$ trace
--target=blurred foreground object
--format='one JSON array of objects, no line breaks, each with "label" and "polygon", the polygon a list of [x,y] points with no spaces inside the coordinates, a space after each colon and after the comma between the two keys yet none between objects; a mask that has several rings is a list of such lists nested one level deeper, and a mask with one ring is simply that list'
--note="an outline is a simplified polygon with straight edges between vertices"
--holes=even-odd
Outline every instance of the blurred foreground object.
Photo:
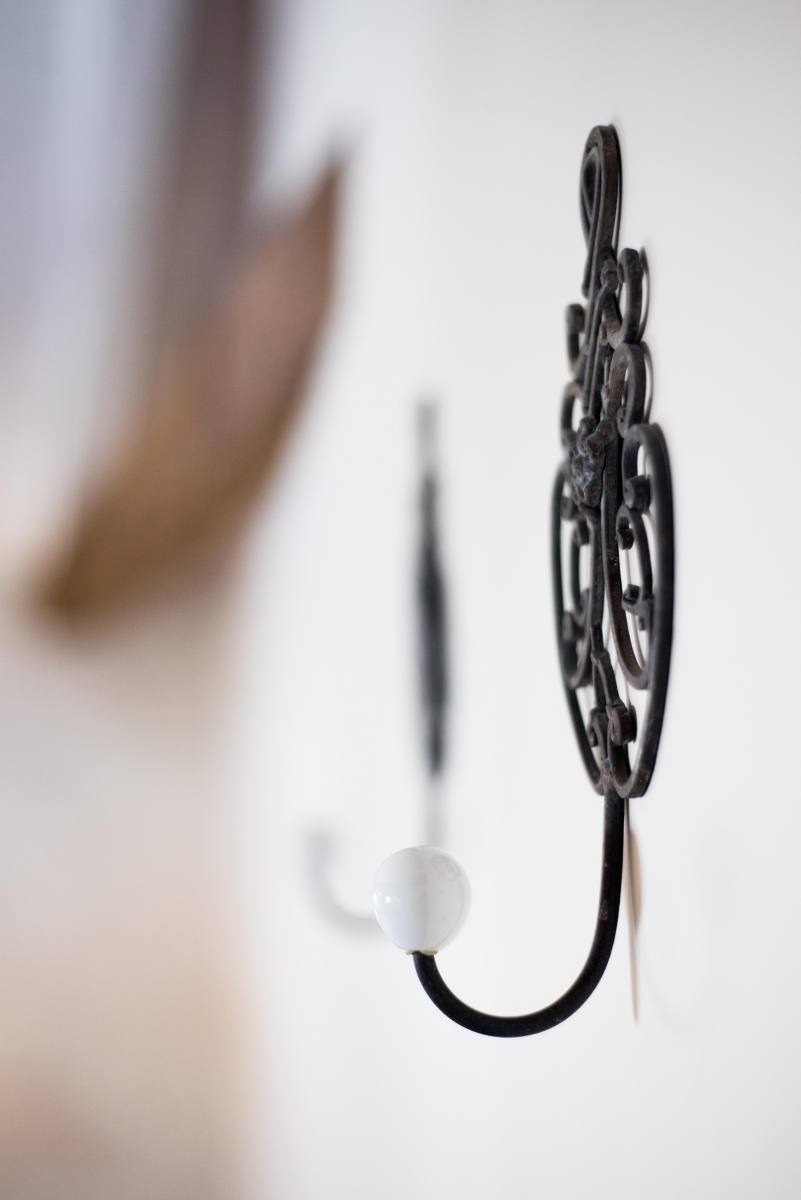
[{"label": "blurred foreground object", "polygon": [[73,542],[45,584],[44,599],[50,609],[74,616],[90,615],[120,603],[203,551],[217,547],[235,528],[273,466],[297,407],[331,290],[339,171],[328,170],[307,209],[267,241],[248,261],[230,296],[194,337],[165,354],[151,403],[116,473],[85,509]]},{"label": "blurred foreground object", "polygon": [[[160,588],[229,542],[269,475],[301,396],[331,292],[339,172],[315,161],[320,182],[267,236],[253,200],[258,127],[268,124],[262,76],[282,46],[266,46],[265,5],[255,0],[180,0],[175,4],[10,0],[0,16],[5,162],[11,183],[3,197],[3,250],[10,250],[0,313],[0,449],[0,592],[24,604],[0,603],[0,715],[5,733],[0,768],[0,960],[0,1197],[18,1200],[234,1200],[244,1188],[242,1149],[248,1102],[248,966],[243,961],[231,849],[238,813],[229,739],[232,655],[226,571],[194,588]],[[117,621],[92,624],[88,618],[121,611],[135,597],[149,600]],[[77,627],[41,620],[41,607]]]},{"label": "blurred foreground object", "polygon": [[265,481],[301,394],[332,290],[338,170],[322,168],[322,146],[288,194],[275,189],[270,149],[272,87],[284,51],[268,0],[182,1],[174,5],[86,4],[79,0],[39,6],[11,0],[0,17],[3,100],[9,118],[0,135],[7,180],[0,201],[0,251],[7,266],[0,295],[0,437],[4,466],[0,484],[0,590],[45,604],[54,615],[89,616],[145,593],[230,533]]}]

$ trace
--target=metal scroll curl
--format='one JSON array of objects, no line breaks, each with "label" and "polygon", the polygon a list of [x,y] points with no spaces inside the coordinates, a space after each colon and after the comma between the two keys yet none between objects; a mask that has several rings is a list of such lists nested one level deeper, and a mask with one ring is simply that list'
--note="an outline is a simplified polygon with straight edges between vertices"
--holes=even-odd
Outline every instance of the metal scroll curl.
[{"label": "metal scroll curl", "polygon": [[552,508],[552,554],[556,627],[563,682],[579,750],[593,787],[601,794],[613,789],[622,799],[642,795],[650,784],[662,728],[672,640],[674,576],[672,488],[668,452],[661,428],[650,421],[650,358],[644,340],[646,266],[643,253],[617,247],[621,201],[620,151],[614,128],[601,126],[592,129],[585,147],[580,178],[580,213],[588,250],[582,288],[586,303],[570,305],[567,311],[567,348],[571,377],[563,395],[561,417],[564,458],[555,481]]}]

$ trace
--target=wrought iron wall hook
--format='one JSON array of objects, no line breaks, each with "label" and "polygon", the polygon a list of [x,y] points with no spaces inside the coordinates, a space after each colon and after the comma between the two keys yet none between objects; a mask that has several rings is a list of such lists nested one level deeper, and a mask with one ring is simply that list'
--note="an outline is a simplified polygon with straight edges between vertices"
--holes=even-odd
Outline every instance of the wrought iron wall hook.
[{"label": "wrought iron wall hook", "polygon": [[[418,539],[415,567],[415,608],[416,612],[419,708],[426,783],[424,798],[423,835],[428,842],[438,842],[442,839],[444,817],[441,785],[446,755],[446,733],[448,694],[446,591],[441,559],[439,519],[438,407],[432,399],[419,402],[416,413],[416,431],[418,470]],[[352,932],[371,934],[379,932],[372,914],[355,912],[340,904],[332,885],[332,872],[336,859],[337,838],[329,830],[317,829],[305,834],[303,847],[308,886],[317,908],[330,920]]]},{"label": "wrought iron wall hook", "polygon": [[458,999],[442,980],[434,956],[460,929],[469,904],[469,885],[455,860],[433,847],[410,848],[393,855],[378,869],[374,895],[376,916],[389,937],[413,956],[417,974],[430,999],[453,1021],[476,1032],[500,1038],[540,1033],[567,1019],[588,999],[603,975],[613,948],[620,906],[626,802],[646,791],[653,773],[664,714],[672,638],[674,557],[671,477],[665,438],[646,410],[649,367],[643,332],[643,258],[631,249],[616,252],[621,208],[620,147],[613,127],[594,127],[585,146],[580,175],[580,212],[587,250],[582,289],[586,302],[567,309],[567,346],[571,377],[561,400],[561,430],[564,453],[553,491],[551,524],[554,609],[562,679],[580,755],[593,788],[605,798],[600,895],[594,937],[585,963],[574,983],[556,1002],[537,1012],[509,1017],[481,1013]]}]

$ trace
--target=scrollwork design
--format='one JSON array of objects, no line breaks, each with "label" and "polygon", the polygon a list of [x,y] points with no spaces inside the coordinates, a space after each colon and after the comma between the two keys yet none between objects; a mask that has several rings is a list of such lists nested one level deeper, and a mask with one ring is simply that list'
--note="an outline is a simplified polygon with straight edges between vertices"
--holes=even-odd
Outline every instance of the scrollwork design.
[{"label": "scrollwork design", "polygon": [[557,635],[564,686],[580,752],[594,789],[604,794],[612,787],[622,799],[643,794],[649,785],[660,739],[669,669],[673,616],[673,521],[670,467],[663,431],[649,420],[649,354],[643,341],[645,256],[629,248],[617,253],[621,205],[621,173],[618,140],[612,127],[593,128],[586,143],[581,169],[580,209],[587,250],[582,290],[586,303],[570,305],[567,311],[567,349],[571,378],[562,397],[561,424],[564,459],[554,485],[552,517],[552,552]]},{"label": "scrollwork design", "polygon": [[[413,849],[413,882],[390,898],[420,918],[424,945],[410,946],[418,978],[433,1003],[454,1022],[480,1034],[506,1038],[538,1034],[566,1020],[586,1002],[604,974],[614,943],[621,899],[626,801],[646,791],[651,779],[662,726],[671,647],[673,611],[673,523],[670,470],[664,438],[658,426],[650,422],[649,355],[643,340],[645,257],[630,249],[617,253],[621,200],[620,155],[613,128],[593,128],[585,147],[581,170],[580,211],[587,247],[583,286],[585,305],[571,305],[567,312],[567,344],[571,378],[562,396],[561,421],[564,458],[556,477],[552,507],[552,559],[557,638],[564,686],[579,748],[593,787],[604,796],[604,825],[600,891],[594,935],[585,963],[568,989],[554,1002],[533,1012],[507,1017],[475,1010],[451,991],[440,974],[427,926],[430,891],[418,881],[427,875]],[[464,891],[461,869],[451,861],[448,867]],[[443,885],[439,876],[430,893]]]}]

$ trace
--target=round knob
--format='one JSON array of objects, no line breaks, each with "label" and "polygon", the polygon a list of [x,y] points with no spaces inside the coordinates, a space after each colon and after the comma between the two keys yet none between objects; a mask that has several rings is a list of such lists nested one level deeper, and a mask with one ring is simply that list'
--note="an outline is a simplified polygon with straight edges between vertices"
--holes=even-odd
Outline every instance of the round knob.
[{"label": "round knob", "polygon": [[451,940],[461,928],[469,908],[470,892],[469,882],[461,866],[451,857],[435,847],[421,846],[399,850],[384,861],[376,873],[373,898],[376,918],[383,931],[395,944],[408,953],[418,952],[434,954]]}]

